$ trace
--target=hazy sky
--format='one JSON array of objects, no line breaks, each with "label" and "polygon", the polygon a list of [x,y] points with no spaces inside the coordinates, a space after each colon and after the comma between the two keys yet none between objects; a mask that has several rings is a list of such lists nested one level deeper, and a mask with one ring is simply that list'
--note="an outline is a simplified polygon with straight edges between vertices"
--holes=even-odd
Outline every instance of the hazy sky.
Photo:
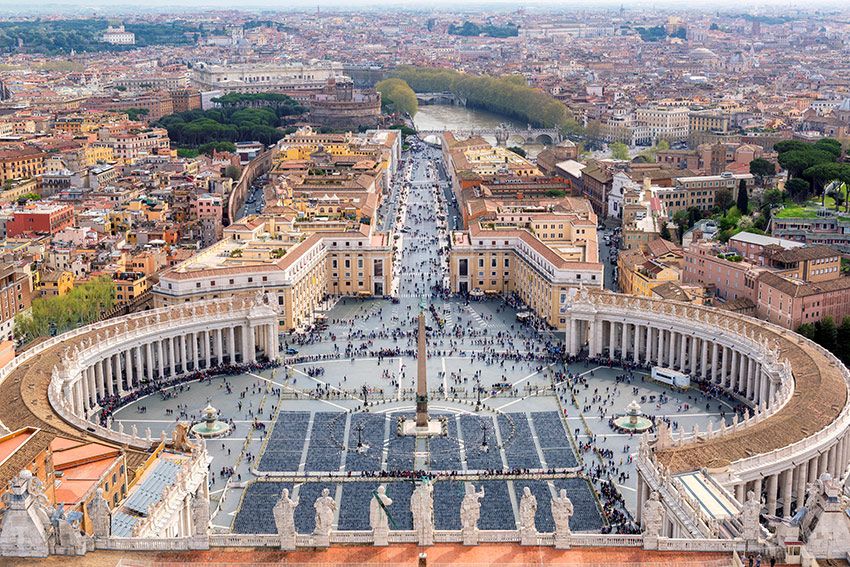
[{"label": "hazy sky", "polygon": [[92,11],[125,12],[176,9],[244,9],[287,10],[320,7],[327,10],[338,9],[398,8],[409,10],[447,9],[462,10],[491,9],[510,10],[522,7],[533,9],[593,8],[618,7],[622,4],[629,8],[668,8],[676,10],[691,9],[699,10],[730,9],[737,11],[760,11],[766,7],[778,8],[784,11],[804,10],[811,11],[821,7],[842,7],[847,5],[846,0],[813,0],[802,4],[785,0],[688,0],[685,4],[679,0],[647,0],[643,1],[601,0],[535,0],[531,1],[515,0],[429,0],[425,2],[417,0],[244,0],[237,2],[230,0],[68,0],[53,0],[29,4],[20,0],[0,0],[0,10],[5,14],[31,12],[49,13],[61,11],[66,12],[71,8],[77,8],[84,14]]}]

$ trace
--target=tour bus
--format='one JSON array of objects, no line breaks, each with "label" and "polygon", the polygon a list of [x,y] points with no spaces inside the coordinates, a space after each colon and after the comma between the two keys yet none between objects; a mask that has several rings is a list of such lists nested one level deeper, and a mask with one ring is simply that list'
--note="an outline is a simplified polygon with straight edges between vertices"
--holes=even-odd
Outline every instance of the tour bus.
[{"label": "tour bus", "polygon": [[678,388],[688,388],[690,384],[690,375],[671,369],[658,366],[653,366],[651,373],[652,379]]}]

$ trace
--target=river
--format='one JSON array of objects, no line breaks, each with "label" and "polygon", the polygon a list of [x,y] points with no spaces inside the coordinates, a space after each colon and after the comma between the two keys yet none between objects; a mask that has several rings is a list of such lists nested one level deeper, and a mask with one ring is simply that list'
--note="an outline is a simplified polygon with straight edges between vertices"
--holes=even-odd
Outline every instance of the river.
[{"label": "river", "polygon": [[[414,124],[418,130],[456,130],[463,131],[481,129],[491,129],[503,124],[524,129],[526,125],[517,120],[487,111],[453,105],[420,105],[414,119]],[[545,147],[539,144],[527,144],[522,146],[530,157],[535,157]],[[483,136],[491,144],[497,143],[494,136]]]}]

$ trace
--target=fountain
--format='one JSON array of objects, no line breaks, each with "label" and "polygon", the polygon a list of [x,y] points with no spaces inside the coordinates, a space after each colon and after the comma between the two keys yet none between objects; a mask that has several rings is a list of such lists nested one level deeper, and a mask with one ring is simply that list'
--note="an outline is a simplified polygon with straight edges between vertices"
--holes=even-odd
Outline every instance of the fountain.
[{"label": "fountain", "polygon": [[218,419],[219,413],[217,409],[208,404],[202,412],[203,415],[202,420],[192,426],[191,431],[200,436],[206,438],[213,438],[223,436],[230,432],[231,428],[229,424]]},{"label": "fountain", "polygon": [[650,429],[653,427],[652,421],[641,412],[641,406],[634,400],[626,407],[626,413],[613,419],[613,426],[618,432],[625,433],[641,433]]}]

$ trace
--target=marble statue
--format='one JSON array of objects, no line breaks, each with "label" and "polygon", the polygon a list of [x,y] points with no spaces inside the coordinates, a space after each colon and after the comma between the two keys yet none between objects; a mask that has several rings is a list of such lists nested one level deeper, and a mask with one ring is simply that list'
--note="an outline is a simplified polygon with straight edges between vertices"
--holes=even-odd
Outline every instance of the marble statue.
[{"label": "marble statue", "polygon": [[531,492],[528,486],[523,488],[523,494],[520,501],[519,509],[521,541],[522,545],[535,545],[537,532],[535,522],[535,517],[537,509],[537,503],[536,498]]},{"label": "marble statue", "polygon": [[413,523],[413,529],[417,534],[419,545],[433,545],[434,519],[433,486],[430,482],[421,482],[414,491],[411,497],[410,505]]},{"label": "marble statue", "polygon": [[477,525],[480,517],[480,511],[481,505],[479,500],[484,497],[484,487],[477,493],[472,483],[465,483],[465,494],[461,504],[460,515],[464,545],[473,545],[477,544],[478,534],[478,529]]},{"label": "marble statue", "polygon": [[23,469],[10,481],[8,489],[2,495],[4,513],[0,521],[0,557],[12,555],[20,557],[46,557],[50,552],[50,539],[52,535],[52,527],[49,514],[45,512],[44,503],[37,499],[34,490],[39,484],[28,469]]},{"label": "marble statue", "polygon": [[552,513],[556,528],[556,535],[561,534],[569,536],[571,533],[569,522],[574,512],[574,506],[569,498],[565,489],[561,489],[558,496],[552,498],[551,507]]},{"label": "marble statue", "polygon": [[746,500],[743,504],[741,513],[742,533],[743,538],[750,541],[757,541],[761,532],[759,521],[762,505],[760,498],[756,497],[755,493],[752,490],[747,492]]},{"label": "marble statue", "polygon": [[369,519],[373,534],[374,545],[379,546],[384,546],[388,545],[389,520],[388,507],[392,505],[392,501],[386,494],[386,485],[380,485],[374,493],[370,503]]},{"label": "marble statue", "polygon": [[570,520],[574,512],[574,507],[571,501],[568,497],[565,489],[561,489],[558,496],[551,498],[551,509],[555,525],[555,549],[569,549],[571,537]]},{"label": "marble statue", "polygon": [[296,529],[294,523],[294,513],[299,501],[289,497],[289,490],[284,488],[279,499],[273,508],[273,513],[275,524],[280,540],[280,548],[283,550],[295,550],[295,545]]},{"label": "marble statue", "polygon": [[642,522],[644,527],[643,532],[645,538],[656,538],[660,537],[662,530],[664,514],[664,509],[659,496],[658,492],[653,491],[647,501],[643,505],[641,513]]},{"label": "marble statue", "polygon": [[329,535],[332,527],[334,515],[337,507],[334,498],[329,496],[329,489],[326,488],[322,490],[322,495],[314,502],[315,516],[315,521],[314,538],[317,546],[329,546]]},{"label": "marble statue", "polygon": [[192,518],[195,536],[207,536],[208,534],[210,519],[210,512],[208,495],[205,492],[204,488],[200,487],[194,495],[192,501]]},{"label": "marble statue", "polygon": [[87,511],[92,522],[94,538],[105,538],[110,536],[111,522],[109,505],[103,496],[104,492],[102,488],[98,488],[94,497],[87,506]]},{"label": "marble statue", "polygon": [[172,436],[172,446],[174,450],[178,451],[191,452],[195,445],[190,441],[188,436],[189,428],[189,423],[182,421],[176,424]]},{"label": "marble statue", "polygon": [[60,504],[53,514],[52,520],[54,527],[54,531],[56,542],[64,550],[64,554],[73,555],[84,555],[86,551],[86,544],[85,539],[81,531],[82,514],[78,512],[65,513],[64,506]]}]

